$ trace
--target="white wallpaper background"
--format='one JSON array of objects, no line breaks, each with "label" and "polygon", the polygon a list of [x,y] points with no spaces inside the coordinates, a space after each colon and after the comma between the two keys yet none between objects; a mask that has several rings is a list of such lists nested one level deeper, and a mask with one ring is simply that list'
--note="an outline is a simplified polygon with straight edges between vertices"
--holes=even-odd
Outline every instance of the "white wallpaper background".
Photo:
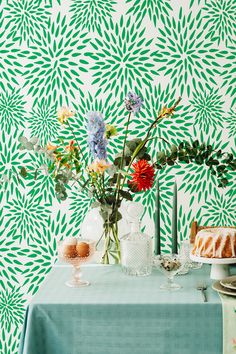
[{"label": "white wallpaper background", "polygon": [[[215,147],[235,153],[236,132],[235,97],[235,61],[236,5],[234,0],[108,0],[34,0],[0,1],[0,181],[0,354],[17,353],[18,340],[21,329],[25,308],[56,260],[56,240],[65,236],[78,235],[81,223],[90,206],[90,199],[73,188],[69,192],[70,199],[60,204],[55,198],[52,181],[46,174],[39,174],[38,178],[18,179],[19,168],[26,164],[32,170],[42,163],[41,158],[19,151],[19,135],[39,136],[42,144],[55,140],[58,135],[68,140],[73,137],[59,126],[55,113],[61,105],[68,105],[78,112],[71,122],[82,145],[86,150],[86,111],[97,110],[103,112],[106,122],[117,125],[120,135],[109,146],[110,155],[119,151],[125,116],[123,100],[129,90],[135,90],[143,96],[144,106],[140,114],[132,122],[131,137],[142,137],[151,121],[164,104],[171,105],[179,95],[183,97],[174,117],[161,123],[157,129],[157,134],[176,144],[183,139],[209,142]],[[189,164],[169,167],[159,173],[161,194],[162,242],[163,249],[168,250],[171,244],[171,219],[172,191],[175,178],[178,184],[179,222],[179,233],[181,238],[188,237],[190,223],[194,217],[202,224],[234,225],[236,216],[235,174],[230,187],[224,190],[217,188],[217,182],[206,166]],[[153,235],[153,217],[156,189],[136,196],[146,208],[143,223],[146,232]],[[153,159],[158,151],[168,148],[161,140],[150,145]]]}]

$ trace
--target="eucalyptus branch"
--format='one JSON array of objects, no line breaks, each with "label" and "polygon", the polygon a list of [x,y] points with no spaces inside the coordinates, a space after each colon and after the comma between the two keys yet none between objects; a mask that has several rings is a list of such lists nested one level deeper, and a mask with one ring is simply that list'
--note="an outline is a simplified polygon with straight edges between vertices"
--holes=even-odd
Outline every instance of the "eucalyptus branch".
[{"label": "eucalyptus branch", "polygon": [[228,172],[236,170],[236,160],[232,153],[223,152],[222,150],[218,149],[213,149],[211,145],[200,144],[197,140],[192,143],[186,142],[181,143],[177,146],[173,144],[170,150],[158,152],[158,158],[154,165],[155,168],[160,169],[165,168],[166,165],[173,166],[179,162],[188,163],[196,163],[197,165],[201,165],[205,164],[210,170],[212,175],[216,177],[219,181],[219,187],[225,187],[229,183],[228,176]]}]

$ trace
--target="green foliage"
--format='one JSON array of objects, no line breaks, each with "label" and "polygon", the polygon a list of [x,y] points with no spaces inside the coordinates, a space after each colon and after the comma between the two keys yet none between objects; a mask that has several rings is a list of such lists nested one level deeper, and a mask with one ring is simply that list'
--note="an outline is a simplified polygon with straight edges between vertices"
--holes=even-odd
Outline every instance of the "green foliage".
[{"label": "green foliage", "polygon": [[[150,139],[146,145],[149,149],[152,159],[156,159],[156,151],[159,150],[166,149],[169,144],[178,144],[183,140],[191,137],[190,127],[193,125],[194,121],[191,112],[190,105],[183,105],[181,101],[180,103],[176,108],[174,116],[160,120],[158,124],[154,128],[151,136],[157,139]],[[159,84],[155,86],[151,85],[144,91],[145,104],[139,115],[141,117],[134,117],[135,126],[131,131],[131,136],[134,136],[143,139],[143,132],[147,132],[148,128],[152,124],[153,120],[157,115],[161,107],[166,105],[171,106],[173,105],[179,92],[172,87],[172,85],[168,84],[165,89]],[[158,138],[160,137],[164,138],[165,140]]]},{"label": "green foliage", "polygon": [[213,149],[212,145],[206,145],[205,143],[199,144],[201,143],[197,140],[193,142],[186,142],[188,141],[181,142],[178,146],[172,145],[170,150],[158,152],[157,155],[157,160],[154,166],[158,169],[161,169],[167,165],[172,166],[179,162],[186,163],[194,163],[198,165],[202,165],[205,164],[209,169],[211,174],[217,177],[219,181],[219,187],[225,187],[229,182],[228,177],[228,171],[236,171],[236,160],[232,153],[226,153],[221,150],[222,149],[216,150]]}]

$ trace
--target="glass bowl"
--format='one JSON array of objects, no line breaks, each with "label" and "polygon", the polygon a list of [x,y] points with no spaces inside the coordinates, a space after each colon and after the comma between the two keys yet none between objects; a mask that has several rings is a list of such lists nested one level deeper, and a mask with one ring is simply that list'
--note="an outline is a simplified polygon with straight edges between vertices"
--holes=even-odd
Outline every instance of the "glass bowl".
[{"label": "glass bowl", "polygon": [[89,281],[81,279],[82,274],[80,265],[87,262],[91,259],[95,252],[95,241],[86,239],[81,239],[73,237],[58,242],[58,255],[60,260],[72,265],[73,267],[72,279],[67,281],[66,280],[66,285],[70,287],[82,287],[90,285]]},{"label": "glass bowl", "polygon": [[179,254],[184,258],[186,258],[186,264],[189,269],[198,269],[202,267],[202,263],[195,262],[190,259],[190,255],[193,247],[190,243],[190,240],[183,240],[180,245],[180,249]]},{"label": "glass bowl", "polygon": [[184,267],[185,263],[185,262],[181,256],[177,254],[163,254],[165,255],[156,256],[154,257],[153,266],[158,269],[166,276],[167,280],[167,282],[161,285],[160,288],[164,290],[177,290],[181,288],[181,285],[174,283],[173,279],[176,274]]}]

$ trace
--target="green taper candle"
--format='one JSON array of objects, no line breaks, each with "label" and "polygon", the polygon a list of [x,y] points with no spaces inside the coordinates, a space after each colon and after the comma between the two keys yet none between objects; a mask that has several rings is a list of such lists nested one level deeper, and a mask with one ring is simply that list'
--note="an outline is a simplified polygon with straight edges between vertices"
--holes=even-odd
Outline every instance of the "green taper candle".
[{"label": "green taper candle", "polygon": [[157,178],[156,191],[156,206],[154,216],[155,220],[155,227],[154,252],[155,255],[160,255],[161,251],[161,247],[160,230],[160,199],[159,186],[159,182]]},{"label": "green taper candle", "polygon": [[175,180],[175,182],[173,192],[173,203],[172,222],[172,253],[177,254],[178,252],[178,238],[177,223],[178,219],[177,214],[178,214],[177,195],[177,184]]}]

